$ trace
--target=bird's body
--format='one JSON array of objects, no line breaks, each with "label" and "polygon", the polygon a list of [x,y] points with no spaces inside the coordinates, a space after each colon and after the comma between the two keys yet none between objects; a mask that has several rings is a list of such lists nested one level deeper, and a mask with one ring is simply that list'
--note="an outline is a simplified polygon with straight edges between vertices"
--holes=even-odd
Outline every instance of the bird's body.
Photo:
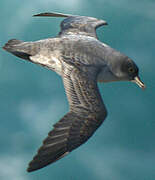
[{"label": "bird's body", "polygon": [[70,107],[69,111],[59,122],[54,125],[54,129],[49,133],[48,137],[44,140],[43,145],[39,150],[37,154],[29,165],[28,171],[33,171],[41,168],[63,157],[76,148],[88,140],[88,139],[103,122],[107,115],[107,111],[100,95],[97,85],[97,81],[101,82],[122,81],[134,81],[144,89],[144,85],[138,78],[138,69],[134,62],[127,56],[113,49],[109,46],[99,41],[96,35],[96,28],[102,25],[106,25],[105,21],[89,17],[68,15],[56,13],[44,13],[36,16],[48,16],[67,17],[61,24],[61,31],[57,37],[33,42],[25,42],[13,39],[9,41],[3,48],[6,50],[19,57],[40,65],[44,66],[54,71],[62,77],[68,100]]},{"label": "bird's body", "polygon": [[[104,66],[103,71],[107,70],[103,77],[100,73],[98,79],[99,81],[108,82],[116,80],[117,81],[117,77],[113,74],[111,70],[109,64],[111,64],[111,60],[113,61],[117,61],[117,59],[121,56],[125,58],[127,58],[128,57],[124,55],[120,53],[120,52],[113,49],[109,46],[97,40],[96,38],[83,35],[66,35],[62,37],[52,38],[50,38],[33,42],[24,42],[18,41],[13,39],[8,42],[8,45],[6,44],[5,48],[10,51],[15,55],[33,62],[34,63],[39,64],[48,68],[54,71],[61,76],[62,74],[62,63],[67,62],[67,58],[68,59],[68,63],[71,61],[77,63],[82,63],[86,65],[100,66]],[[12,45],[10,49],[9,48],[12,40],[12,44],[15,40],[15,44]]]}]

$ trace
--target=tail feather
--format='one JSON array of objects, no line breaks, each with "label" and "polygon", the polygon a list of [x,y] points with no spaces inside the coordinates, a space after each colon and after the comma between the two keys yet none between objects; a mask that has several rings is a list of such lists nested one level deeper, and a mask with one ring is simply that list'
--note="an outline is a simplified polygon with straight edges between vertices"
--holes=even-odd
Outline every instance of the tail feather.
[{"label": "tail feather", "polygon": [[12,39],[10,40],[5,44],[4,49],[6,46],[6,48],[12,45],[16,45],[22,43],[23,41],[15,39]]},{"label": "tail feather", "polygon": [[8,41],[3,47],[3,49],[10,52],[11,50],[11,48],[12,50],[14,46],[15,48],[15,46],[20,44],[24,41],[21,41],[16,39],[12,39]]},{"label": "tail feather", "polygon": [[31,57],[30,49],[26,44],[26,43],[20,40],[14,39],[12,39],[8,41],[2,48],[7,51],[11,53],[20,58],[24,59],[29,60],[30,55]]}]

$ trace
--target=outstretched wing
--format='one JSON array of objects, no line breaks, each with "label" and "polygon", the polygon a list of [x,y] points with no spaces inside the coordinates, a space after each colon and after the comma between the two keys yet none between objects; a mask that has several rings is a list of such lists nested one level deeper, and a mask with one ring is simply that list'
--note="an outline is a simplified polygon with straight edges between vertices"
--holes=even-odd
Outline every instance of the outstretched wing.
[{"label": "outstretched wing", "polygon": [[43,144],[39,150],[37,154],[30,163],[28,168],[28,172],[30,172],[42,168],[47,165],[56,161],[63,157],[76,148],[88,140],[99,126],[101,125],[107,114],[105,107],[100,96],[99,91],[97,87],[96,78],[98,72],[96,69],[89,67],[89,72],[87,72],[87,67],[83,68],[83,70],[77,67],[71,66],[73,65],[65,64],[63,79],[65,88],[70,106],[70,110],[59,122],[54,125],[54,129],[49,133],[47,138],[43,142]]},{"label": "outstretched wing", "polygon": [[106,21],[97,19],[92,17],[82,16],[66,14],[58,13],[54,12],[52,13],[42,13],[34,15],[35,16],[55,17],[65,17],[67,18],[63,20],[61,24],[61,30],[59,34],[61,36],[67,35],[70,34],[76,34],[85,35],[97,38],[96,35],[96,28],[97,28],[103,25],[107,25],[107,23]]}]

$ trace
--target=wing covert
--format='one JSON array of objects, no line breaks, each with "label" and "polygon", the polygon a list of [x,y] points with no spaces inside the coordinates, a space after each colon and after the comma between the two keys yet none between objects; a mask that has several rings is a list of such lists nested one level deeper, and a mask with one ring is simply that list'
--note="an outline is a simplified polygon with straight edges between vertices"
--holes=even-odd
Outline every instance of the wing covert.
[{"label": "wing covert", "polygon": [[75,111],[80,108],[89,111],[93,112],[95,111],[96,113],[102,111],[106,109],[103,103],[97,84],[97,76],[101,68],[90,65],[83,64],[80,62],[65,61],[65,67],[63,71],[63,79],[64,85],[68,99],[71,111]]}]

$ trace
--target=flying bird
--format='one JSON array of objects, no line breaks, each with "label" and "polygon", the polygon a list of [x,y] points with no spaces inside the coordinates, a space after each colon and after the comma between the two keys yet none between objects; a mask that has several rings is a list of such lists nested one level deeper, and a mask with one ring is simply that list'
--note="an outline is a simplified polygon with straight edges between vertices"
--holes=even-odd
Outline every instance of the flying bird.
[{"label": "flying bird", "polygon": [[95,29],[108,23],[106,21],[91,17],[82,16],[58,13],[44,13],[33,15],[37,17],[61,17],[65,18],[61,23],[61,30],[56,37],[32,42],[26,42],[14,39],[9,40],[4,46],[3,49],[11,53],[16,56],[36,64],[46,67],[60,75],[63,81],[69,104],[69,112],[55,124],[53,129],[49,132],[48,137],[44,140],[42,145],[33,159],[29,164],[27,171],[29,172],[37,170],[46,166],[60,159],[87,141],[104,121],[107,115],[107,111],[98,89],[97,82],[128,81],[135,82],[144,90],[145,86],[138,76],[139,70],[135,62],[125,55],[98,40]]}]

